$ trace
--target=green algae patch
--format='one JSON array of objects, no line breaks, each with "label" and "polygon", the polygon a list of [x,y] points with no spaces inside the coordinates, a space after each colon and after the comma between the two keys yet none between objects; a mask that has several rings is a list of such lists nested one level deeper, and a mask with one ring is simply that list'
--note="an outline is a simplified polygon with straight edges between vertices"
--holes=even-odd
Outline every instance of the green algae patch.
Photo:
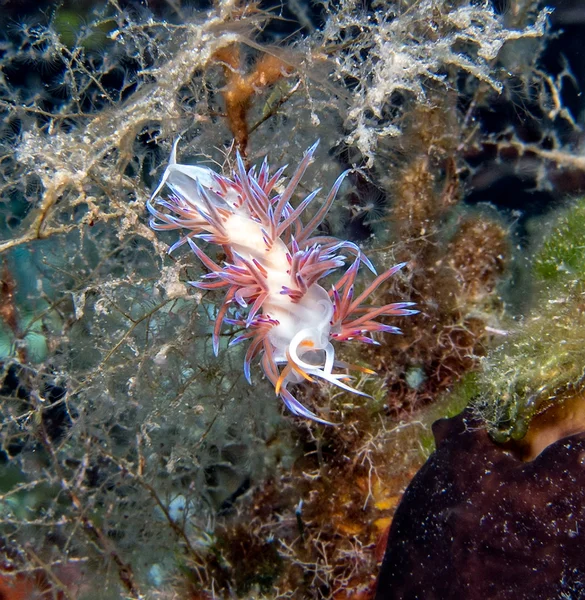
[{"label": "green algae patch", "polygon": [[478,379],[478,373],[472,372],[466,375],[448,392],[444,394],[434,403],[428,406],[424,411],[422,421],[426,426],[420,430],[419,439],[420,447],[424,458],[428,458],[436,448],[435,439],[432,429],[432,424],[441,419],[454,417],[460,413],[476,398],[480,391]]},{"label": "green algae patch", "polygon": [[528,430],[532,418],[583,389],[585,357],[585,250],[585,200],[581,199],[565,212],[551,228],[534,257],[533,270],[536,278],[543,284],[532,312],[513,326],[505,343],[490,352],[483,362],[484,369],[480,379],[481,393],[473,404],[488,425],[492,437],[499,442],[522,439]]},{"label": "green algae patch", "polygon": [[552,284],[565,282],[572,279],[585,280],[585,198],[581,199],[562,216],[558,220],[545,240],[535,258],[534,265],[534,274],[541,281]]}]

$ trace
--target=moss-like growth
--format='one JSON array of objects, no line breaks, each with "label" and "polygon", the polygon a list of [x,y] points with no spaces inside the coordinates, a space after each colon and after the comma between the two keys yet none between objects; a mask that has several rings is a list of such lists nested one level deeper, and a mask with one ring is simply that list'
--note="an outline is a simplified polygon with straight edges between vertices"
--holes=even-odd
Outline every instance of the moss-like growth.
[{"label": "moss-like growth", "polygon": [[448,253],[450,266],[455,270],[457,279],[461,287],[461,294],[466,300],[482,302],[494,289],[498,281],[505,271],[507,260],[510,254],[510,244],[506,228],[499,222],[481,215],[468,217],[461,223],[457,232],[449,245]]},{"label": "moss-like growth", "polygon": [[476,403],[477,408],[487,422],[494,439],[501,441],[523,438],[533,416],[579,392],[583,386],[585,358],[585,302],[585,200],[580,200],[562,216],[544,240],[534,262],[534,273],[547,287],[542,290],[536,307],[504,344],[492,352],[485,360],[481,384],[483,391]]},{"label": "moss-like growth", "polygon": [[546,283],[552,284],[566,282],[574,279],[585,280],[585,198],[577,202],[557,221],[552,232],[544,241],[535,259],[534,266],[534,273],[537,278]]},{"label": "moss-like growth", "polygon": [[511,257],[510,228],[495,210],[471,208],[463,205],[462,183],[458,166],[461,160],[458,138],[462,133],[452,97],[434,94],[435,106],[431,109],[425,106],[414,107],[402,121],[410,143],[396,169],[382,181],[394,198],[388,219],[392,233],[399,241],[393,249],[393,257],[385,256],[385,261],[407,262],[409,267],[390,283],[393,287],[388,297],[401,296],[415,301],[421,313],[399,323],[405,335],[384,339],[383,349],[369,348],[364,350],[368,363],[386,372],[388,412],[401,418],[425,404],[434,402],[453,387],[466,374],[478,368],[491,336],[488,325],[498,325],[498,316],[503,310],[498,288],[506,272]]},{"label": "moss-like growth", "polygon": [[[467,374],[456,384],[452,390],[444,394],[436,403],[429,407],[424,413],[424,422],[429,425],[440,419],[453,417],[460,413],[469,405],[479,392],[478,373],[472,372]],[[430,426],[420,432],[419,438],[422,452],[426,459],[435,449],[435,439]]]}]

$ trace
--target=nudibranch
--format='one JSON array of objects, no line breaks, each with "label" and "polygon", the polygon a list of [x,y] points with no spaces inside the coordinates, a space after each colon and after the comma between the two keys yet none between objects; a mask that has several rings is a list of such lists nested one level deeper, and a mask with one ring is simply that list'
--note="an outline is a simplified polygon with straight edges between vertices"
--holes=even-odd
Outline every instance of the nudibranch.
[{"label": "nudibranch", "polygon": [[[313,158],[318,142],[308,149],[298,167],[286,185],[283,178],[284,166],[271,174],[266,158],[257,172],[254,166],[247,171],[240,154],[236,154],[236,168],[229,178],[206,167],[178,164],[176,160],[178,139],[173,147],[169,163],[147,206],[151,214],[150,226],[157,231],[180,229],[186,234],[170,247],[171,252],[186,242],[208,272],[190,285],[203,290],[228,289],[218,311],[213,332],[213,348],[217,356],[222,322],[240,328],[230,345],[249,340],[244,362],[244,374],[249,383],[251,362],[259,356],[265,374],[288,409],[295,415],[328,424],[300,403],[288,389],[289,385],[319,378],[350,392],[367,395],[345,383],[352,379],[344,372],[333,372],[351,366],[336,359],[332,341],[356,341],[377,344],[371,336],[375,332],[401,333],[397,327],[377,322],[376,318],[382,316],[403,316],[415,313],[410,302],[398,302],[375,307],[362,304],[381,283],[403,268],[405,263],[397,264],[379,276],[362,292],[354,298],[354,282],[362,262],[376,275],[373,265],[355,243],[315,233],[329,210],[347,173],[338,177],[323,204],[304,225],[300,218],[320,190],[313,191],[295,207],[291,201],[300,181]],[[200,241],[221,246],[226,257],[222,265],[214,261],[197,245]],[[354,259],[329,292],[317,282],[345,266],[349,255]],[[165,185],[171,193],[165,200],[159,197]]]}]

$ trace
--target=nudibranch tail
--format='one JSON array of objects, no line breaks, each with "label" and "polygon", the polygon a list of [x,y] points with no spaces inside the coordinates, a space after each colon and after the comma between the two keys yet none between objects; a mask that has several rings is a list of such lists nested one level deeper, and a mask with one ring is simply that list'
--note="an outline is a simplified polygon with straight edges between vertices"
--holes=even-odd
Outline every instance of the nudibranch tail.
[{"label": "nudibranch tail", "polygon": [[[301,404],[287,388],[293,384],[321,379],[349,392],[367,395],[346,383],[353,378],[333,370],[352,368],[369,373],[373,371],[336,360],[332,340],[377,343],[372,334],[379,332],[399,334],[399,327],[379,323],[376,319],[382,316],[408,316],[416,313],[411,302],[398,302],[375,307],[364,305],[368,297],[386,280],[406,265],[401,263],[378,275],[364,291],[354,297],[355,279],[362,263],[376,275],[374,266],[355,243],[315,233],[325,218],[347,174],[343,173],[338,177],[321,206],[305,225],[300,219],[320,191],[311,192],[295,207],[290,203],[317,149],[318,142],[309,148],[287,184],[283,180],[284,166],[271,175],[267,160],[263,161],[257,173],[254,167],[247,171],[240,153],[236,154],[236,169],[228,178],[207,168],[176,163],[178,139],[173,146],[169,163],[147,206],[151,215],[150,226],[157,231],[180,229],[185,234],[169,248],[170,253],[186,242],[208,272],[190,285],[204,290],[227,289],[213,328],[213,349],[218,354],[222,323],[237,327],[239,331],[229,345],[248,341],[244,362],[244,376],[251,383],[251,362],[259,357],[264,372],[289,411],[298,416],[331,425]],[[219,265],[199,247],[200,241],[221,246],[227,259]],[[327,292],[318,282],[346,266],[347,254],[353,257],[351,264]],[[166,200],[159,197],[165,186],[171,191]]]}]

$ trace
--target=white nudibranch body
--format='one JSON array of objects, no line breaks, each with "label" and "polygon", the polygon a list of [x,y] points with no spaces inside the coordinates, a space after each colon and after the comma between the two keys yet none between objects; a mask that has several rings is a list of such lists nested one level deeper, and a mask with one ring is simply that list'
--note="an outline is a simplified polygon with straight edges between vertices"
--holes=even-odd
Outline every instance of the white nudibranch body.
[{"label": "white nudibranch body", "polygon": [[[347,369],[349,365],[336,360],[332,340],[375,343],[370,334],[377,331],[399,333],[399,328],[374,321],[381,315],[409,315],[415,313],[410,302],[394,303],[379,307],[365,307],[361,304],[380,284],[403,267],[404,263],[395,266],[376,278],[358,297],[354,299],[354,282],[361,262],[376,274],[373,266],[356,244],[315,233],[330,208],[345,176],[340,175],[323,204],[305,226],[299,218],[320,190],[312,192],[294,208],[290,199],[312,159],[318,144],[309,148],[287,185],[277,194],[274,187],[281,181],[284,167],[271,174],[265,158],[257,174],[254,167],[247,172],[239,153],[237,157],[237,170],[228,178],[204,167],[176,164],[176,142],[169,163],[158,186],[147,205],[152,217],[150,223],[154,230],[183,229],[186,233],[168,252],[187,242],[209,272],[190,284],[204,290],[226,288],[227,292],[218,314],[213,333],[213,348],[217,355],[222,322],[238,326],[244,331],[232,340],[230,345],[249,339],[249,343],[244,362],[244,373],[249,382],[251,361],[260,355],[263,370],[290,411],[299,416],[329,424],[302,405],[288,390],[288,385],[320,378],[348,391],[364,395],[344,382],[350,379],[346,373],[334,373],[335,368]],[[228,259],[220,266],[196,245],[199,240],[220,245]],[[339,250],[353,255],[353,261],[330,291],[318,284],[319,280],[345,266],[347,258]],[[159,196],[165,184],[172,194],[163,200]]]}]

